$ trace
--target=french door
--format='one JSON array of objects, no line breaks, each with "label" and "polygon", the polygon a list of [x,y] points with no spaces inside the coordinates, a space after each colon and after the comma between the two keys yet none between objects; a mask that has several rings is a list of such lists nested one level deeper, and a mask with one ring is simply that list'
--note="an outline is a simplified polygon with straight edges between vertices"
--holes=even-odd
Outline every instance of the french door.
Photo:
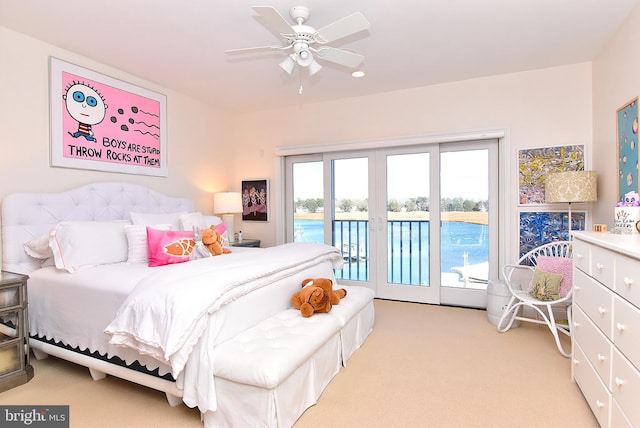
[{"label": "french door", "polygon": [[343,253],[344,267],[335,274],[341,283],[355,283],[373,288],[377,297],[406,301],[478,307],[485,306],[487,281],[490,273],[497,275],[497,175],[490,172],[497,169],[497,140],[442,144],[348,152],[336,152],[319,155],[289,157],[286,161],[286,207],[287,241],[316,241],[336,246]]}]

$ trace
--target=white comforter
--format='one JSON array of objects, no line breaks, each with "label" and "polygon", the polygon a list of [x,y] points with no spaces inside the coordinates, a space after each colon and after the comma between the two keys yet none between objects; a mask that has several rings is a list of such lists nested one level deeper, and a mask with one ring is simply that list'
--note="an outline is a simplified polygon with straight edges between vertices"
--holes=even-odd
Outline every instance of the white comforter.
[{"label": "white comforter", "polygon": [[213,362],[210,356],[216,320],[211,316],[222,306],[246,294],[320,263],[331,262],[335,268],[341,268],[343,261],[340,252],[335,248],[324,244],[304,243],[290,243],[253,252],[234,253],[175,265],[141,280],[119,309],[114,319],[105,330],[112,344],[127,346],[169,365],[173,375],[184,389],[183,402],[193,407],[197,405],[202,412],[217,409],[213,380]]}]

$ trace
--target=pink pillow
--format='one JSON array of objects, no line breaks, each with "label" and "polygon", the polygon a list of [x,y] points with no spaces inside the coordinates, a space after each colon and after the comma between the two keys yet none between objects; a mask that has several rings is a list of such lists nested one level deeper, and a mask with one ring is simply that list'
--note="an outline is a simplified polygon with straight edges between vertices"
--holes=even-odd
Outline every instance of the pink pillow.
[{"label": "pink pillow", "polygon": [[161,230],[157,230],[151,227],[147,227],[148,255],[148,266],[152,267],[189,261],[195,244],[193,231],[175,231],[171,230],[165,231]]},{"label": "pink pillow", "polygon": [[541,256],[537,256],[537,268],[549,272],[562,275],[563,279],[560,285],[560,297],[562,298],[566,297],[570,290],[573,282],[572,273],[573,262],[571,258],[563,257]]}]

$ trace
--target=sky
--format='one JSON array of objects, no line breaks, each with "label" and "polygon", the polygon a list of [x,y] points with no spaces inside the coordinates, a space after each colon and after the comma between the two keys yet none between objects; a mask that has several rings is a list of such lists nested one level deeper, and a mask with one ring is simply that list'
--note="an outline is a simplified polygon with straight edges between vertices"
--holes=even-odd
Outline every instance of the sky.
[{"label": "sky", "polygon": [[[443,152],[441,158],[441,197],[446,198],[462,197],[463,199],[480,200],[488,200],[488,166],[486,149],[473,151]],[[428,162],[428,154],[395,155],[386,158],[390,179],[388,183],[388,194],[390,198],[400,200],[422,196],[428,196],[429,177],[428,170],[424,165]],[[367,163],[366,158],[339,159],[335,164],[336,199],[365,199],[367,194]],[[322,162],[298,164],[294,170],[295,194],[296,199],[322,198]]]}]

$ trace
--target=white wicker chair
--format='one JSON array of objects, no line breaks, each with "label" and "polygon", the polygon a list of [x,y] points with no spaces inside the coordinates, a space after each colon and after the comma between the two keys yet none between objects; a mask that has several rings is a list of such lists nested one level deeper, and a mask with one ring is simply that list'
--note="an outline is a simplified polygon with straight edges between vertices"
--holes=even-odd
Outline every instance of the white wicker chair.
[{"label": "white wicker chair", "polygon": [[[498,331],[502,333],[508,331],[516,320],[547,325],[553,335],[558,349],[563,356],[570,357],[572,352],[566,352],[560,341],[559,332],[571,337],[571,307],[573,291],[572,285],[566,297],[555,300],[545,301],[539,300],[529,294],[528,290],[530,281],[533,276],[538,256],[565,257],[572,258],[572,241],[557,241],[537,247],[521,257],[517,265],[505,265],[502,270],[505,281],[512,296],[497,325]],[[566,311],[567,317],[567,324],[562,323],[557,324],[553,309]],[[527,308],[533,309],[536,317],[528,317],[525,310]]]}]

